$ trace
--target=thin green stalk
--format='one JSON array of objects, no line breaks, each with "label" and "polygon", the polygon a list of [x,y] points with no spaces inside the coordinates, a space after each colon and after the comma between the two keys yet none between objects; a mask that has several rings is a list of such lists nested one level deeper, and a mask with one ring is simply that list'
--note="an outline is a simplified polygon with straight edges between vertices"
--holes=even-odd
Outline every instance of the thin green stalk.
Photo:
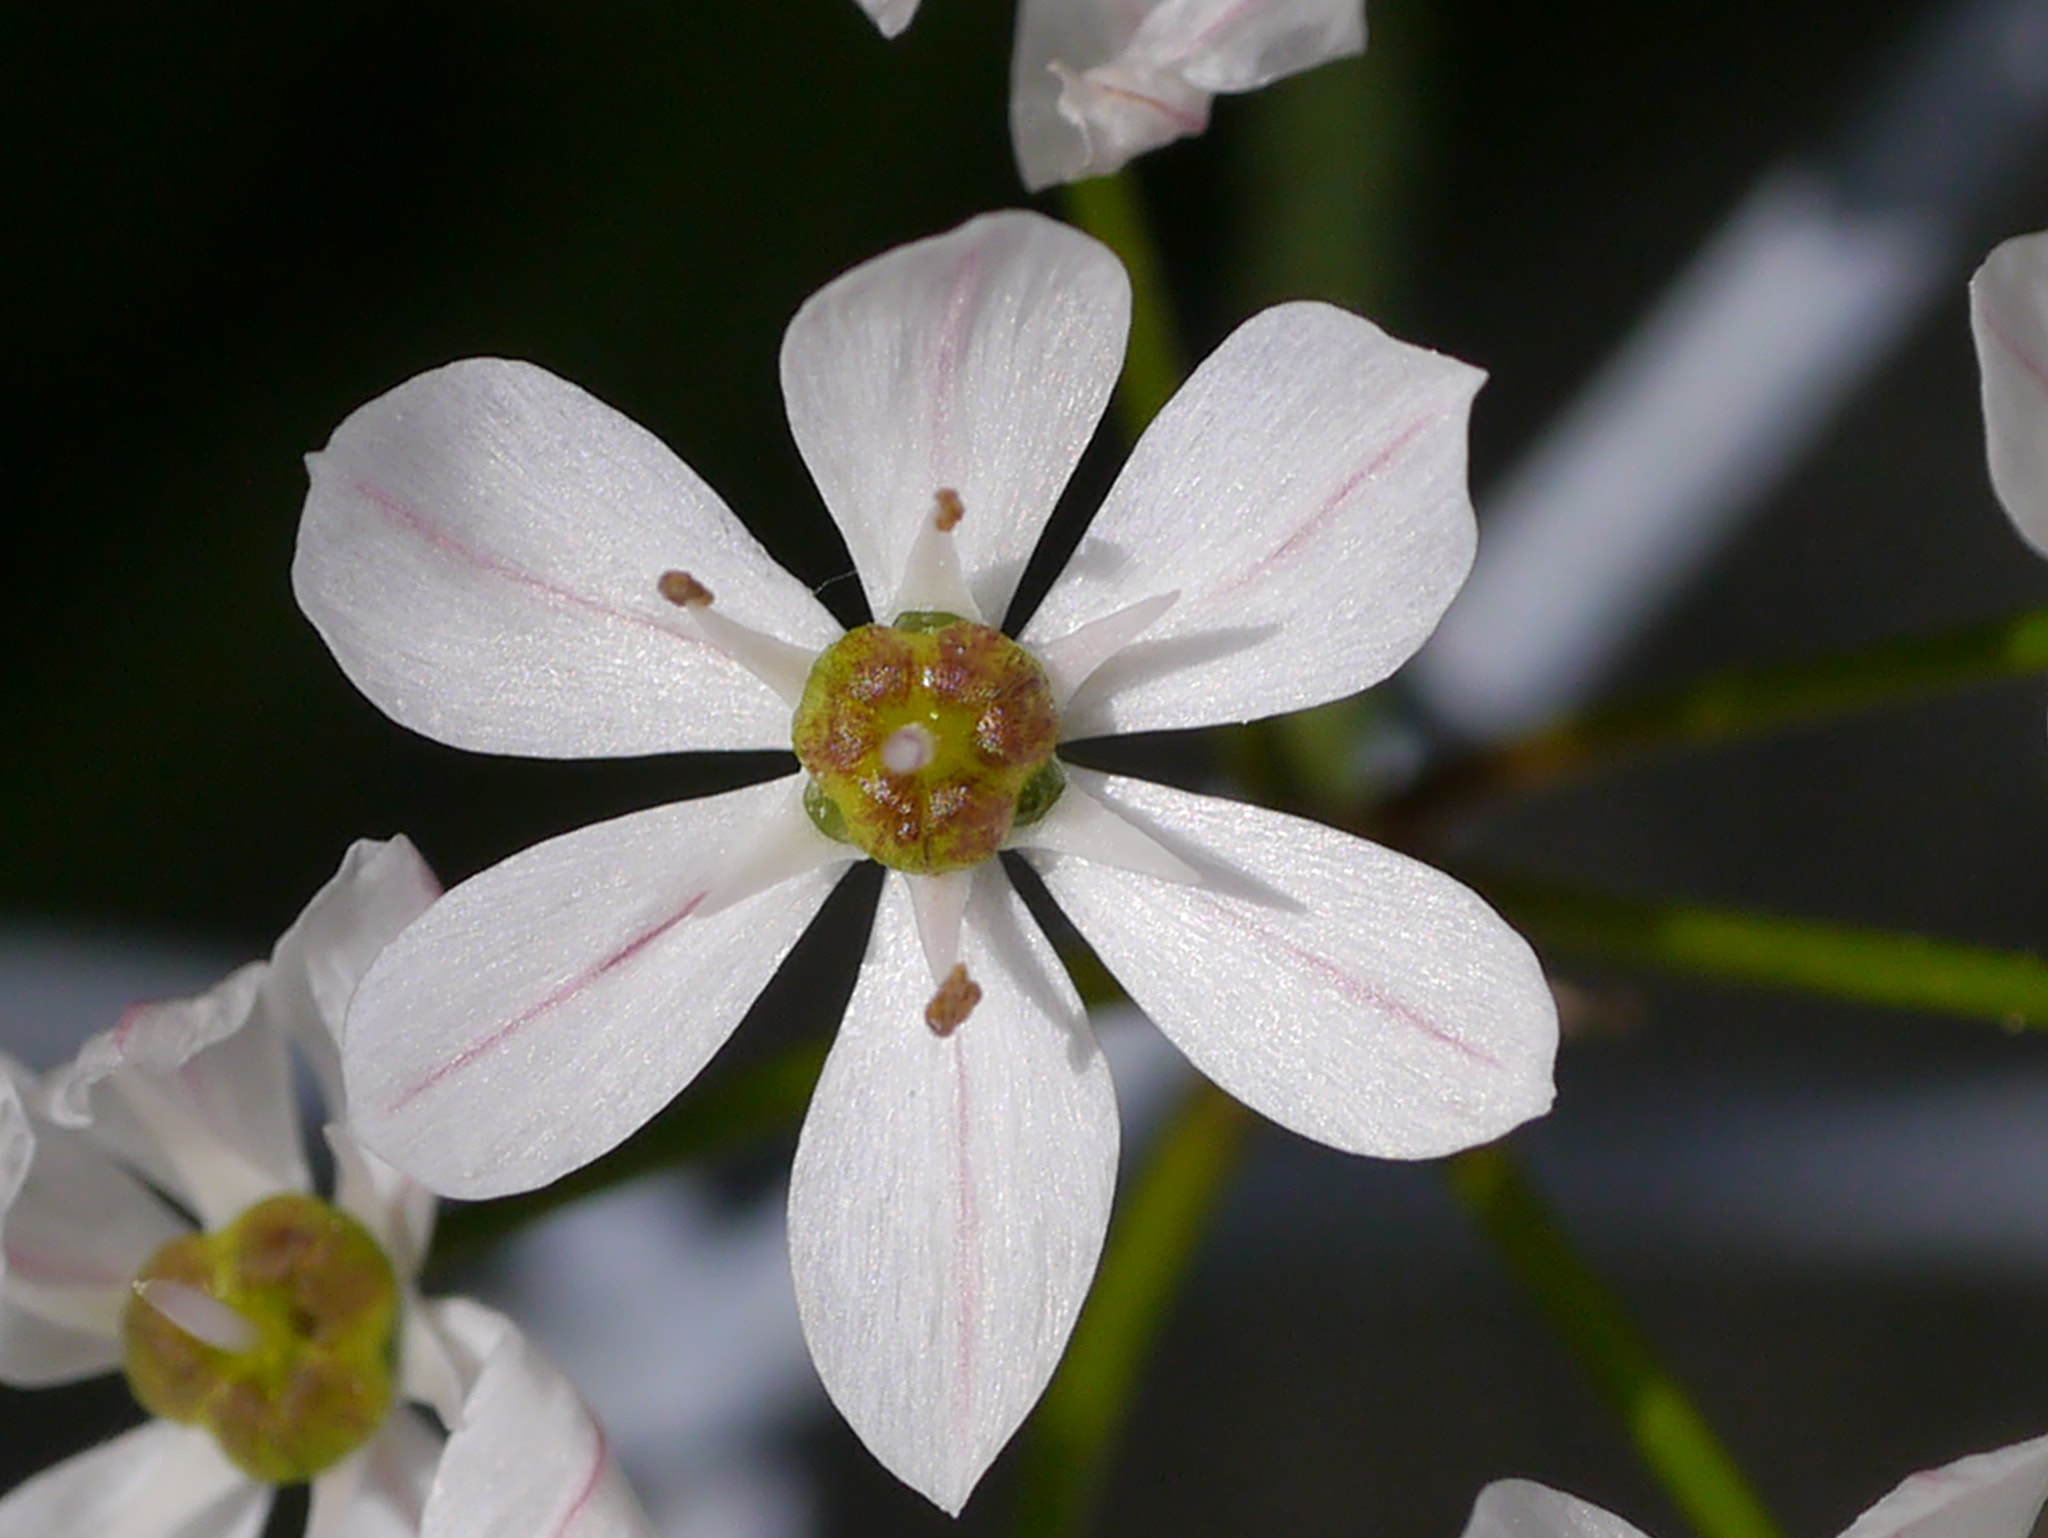
[{"label": "thin green stalk", "polygon": [[824,1062],[826,1044],[815,1041],[693,1087],[611,1154],[542,1189],[519,1196],[447,1209],[438,1224],[433,1255],[438,1263],[500,1237],[567,1204],[648,1173],[734,1148],[794,1126],[807,1103]]},{"label": "thin green stalk", "polygon": [[1596,958],[1736,982],[1795,990],[1868,1003],[1992,1020],[2010,1029],[2048,1026],[2048,960],[2027,952],[2006,951],[1906,934],[1683,903],[1633,900],[1515,880],[1487,880],[1485,892],[1515,924],[1539,942]]},{"label": "thin green stalk", "polygon": [[1513,1155],[1500,1144],[1467,1152],[1447,1161],[1451,1187],[1510,1268],[1529,1289],[1554,1328],[1621,1417],[1638,1451],[1700,1538],[1779,1538],[1779,1531],[1718,1439],[1608,1288],[1586,1264]]},{"label": "thin green stalk", "polygon": [[1432,808],[1535,785],[1646,752],[1711,746],[1853,711],[1900,704],[1931,694],[2048,670],[2048,609],[2035,609],[2001,621],[1938,634],[1892,639],[1869,648],[1802,662],[1723,672],[1681,688],[1586,712],[1518,741],[1450,765],[1419,788],[1414,799]]},{"label": "thin green stalk", "polygon": [[1133,1188],[1121,1200],[1098,1273],[1059,1369],[1032,1419],[1022,1475],[1018,1529],[1027,1538],[1078,1535],[1089,1530],[1111,1456],[1125,1422],[1147,1358],[1190,1260],[1238,1158],[1249,1113],[1206,1083],[1194,1092],[1163,1134]]},{"label": "thin green stalk", "polygon": [[1133,308],[1128,350],[1114,401],[1120,429],[1127,443],[1133,443],[1177,388],[1185,373],[1176,324],[1167,300],[1161,262],[1135,177],[1129,170],[1070,184],[1062,188],[1068,219],[1106,245],[1122,260],[1131,281]]}]

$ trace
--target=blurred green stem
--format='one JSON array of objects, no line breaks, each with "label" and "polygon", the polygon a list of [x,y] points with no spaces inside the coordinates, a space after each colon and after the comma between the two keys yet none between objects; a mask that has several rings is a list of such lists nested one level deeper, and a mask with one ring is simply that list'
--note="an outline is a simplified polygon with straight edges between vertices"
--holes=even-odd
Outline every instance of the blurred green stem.
[{"label": "blurred green stem", "polygon": [[1451,1187],[1515,1275],[1528,1287],[1553,1327],[1622,1418],[1641,1456],[1701,1538],[1779,1538],[1778,1531],[1737,1467],[1679,1385],[1662,1366],[1617,1299],[1585,1263],[1509,1149],[1496,1145],[1459,1154],[1447,1162]]},{"label": "blurred green stem", "polygon": [[1605,767],[1625,757],[1652,751],[1706,747],[1861,709],[1901,704],[1917,697],[2048,670],[2048,609],[2035,609],[1998,622],[1927,636],[1891,639],[1868,649],[1803,662],[1720,673],[1682,688],[1587,712],[1512,743],[1445,766],[1425,779],[1395,810],[1394,816],[1434,817],[1447,807]]},{"label": "blurred green stem", "polygon": [[1161,1136],[1134,1187],[1121,1199],[1097,1275],[1061,1365],[1032,1419],[1021,1479],[1018,1529],[1029,1538],[1081,1534],[1090,1528],[1104,1477],[1147,1359],[1197,1244],[1237,1162],[1249,1113],[1211,1085],[1197,1088]]},{"label": "blurred green stem", "polygon": [[1114,403],[1120,430],[1127,444],[1134,444],[1146,426],[1175,391],[1184,376],[1183,356],[1163,277],[1160,258],[1135,176],[1129,170],[1070,184],[1062,189],[1069,221],[1107,245],[1122,260],[1132,284],[1133,308],[1128,348]]},{"label": "blurred green stem", "polygon": [[1993,1020],[2011,1029],[2048,1025],[2048,961],[2030,953],[2005,951],[1906,934],[1684,903],[1633,900],[1526,881],[1488,878],[1482,888],[1510,920],[1540,943],[1604,960],[1882,1005]]}]

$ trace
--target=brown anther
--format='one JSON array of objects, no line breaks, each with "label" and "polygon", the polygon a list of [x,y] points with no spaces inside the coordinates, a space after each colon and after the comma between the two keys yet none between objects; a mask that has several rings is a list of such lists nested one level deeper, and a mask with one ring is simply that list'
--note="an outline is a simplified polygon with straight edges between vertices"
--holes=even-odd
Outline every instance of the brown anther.
[{"label": "brown anther", "polygon": [[925,1008],[925,1021],[934,1034],[942,1038],[949,1036],[966,1020],[982,997],[982,988],[971,980],[964,963],[955,963]]},{"label": "brown anther", "polygon": [[670,570],[661,574],[657,584],[660,595],[676,606],[685,608],[710,606],[713,600],[712,592],[688,573],[680,570]]},{"label": "brown anther", "polygon": [[964,505],[958,492],[951,488],[940,488],[935,494],[934,526],[940,532],[950,532],[959,524],[964,515]]}]

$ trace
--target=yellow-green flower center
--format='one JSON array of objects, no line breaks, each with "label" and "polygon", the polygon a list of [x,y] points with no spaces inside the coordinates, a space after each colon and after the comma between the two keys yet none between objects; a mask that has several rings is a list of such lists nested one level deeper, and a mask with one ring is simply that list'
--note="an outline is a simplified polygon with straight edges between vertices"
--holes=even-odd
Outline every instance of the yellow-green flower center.
[{"label": "yellow-green flower center", "polygon": [[943,612],[911,612],[890,624],[858,627],[821,654],[811,670],[793,720],[793,748],[812,778],[804,801],[819,829],[895,869],[929,875],[973,866],[995,854],[1017,827],[1027,826],[1050,811],[1065,783],[1053,754],[1058,741],[1058,716],[1044,670],[1032,655],[996,630]]},{"label": "yellow-green flower center", "polygon": [[256,1204],[222,1230],[175,1239],[158,1250],[140,1273],[123,1318],[126,1375],[137,1400],[158,1417],[208,1428],[232,1463],[256,1479],[278,1485],[308,1480],[359,1449],[381,1425],[393,1398],[399,1287],[389,1260],[371,1234],[350,1215],[312,1197],[284,1193]]}]

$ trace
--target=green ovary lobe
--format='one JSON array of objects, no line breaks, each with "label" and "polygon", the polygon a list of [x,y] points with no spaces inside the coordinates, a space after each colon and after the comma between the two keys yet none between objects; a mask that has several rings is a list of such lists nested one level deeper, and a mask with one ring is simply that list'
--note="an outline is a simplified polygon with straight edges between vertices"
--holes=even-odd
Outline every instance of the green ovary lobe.
[{"label": "green ovary lobe", "polygon": [[[144,1407],[167,1420],[207,1427],[231,1462],[257,1480],[280,1485],[308,1480],[362,1447],[381,1425],[392,1403],[399,1289],[391,1264],[369,1231],[348,1214],[305,1195],[283,1194],[259,1202],[222,1230],[175,1239],[158,1250],[141,1272],[123,1318],[125,1368],[131,1388]],[[250,1337],[242,1349],[223,1349],[188,1334],[140,1295],[151,1282],[174,1283],[205,1293],[241,1317]]]},{"label": "green ovary lobe", "polygon": [[793,747],[812,779],[805,802],[819,829],[891,867],[918,875],[968,868],[994,855],[1013,832],[1049,812],[1064,784],[1056,759],[1058,721],[1048,680],[1036,658],[998,631],[951,615],[919,612],[899,616],[893,625],[860,626],[822,653],[813,666],[792,723]]}]

